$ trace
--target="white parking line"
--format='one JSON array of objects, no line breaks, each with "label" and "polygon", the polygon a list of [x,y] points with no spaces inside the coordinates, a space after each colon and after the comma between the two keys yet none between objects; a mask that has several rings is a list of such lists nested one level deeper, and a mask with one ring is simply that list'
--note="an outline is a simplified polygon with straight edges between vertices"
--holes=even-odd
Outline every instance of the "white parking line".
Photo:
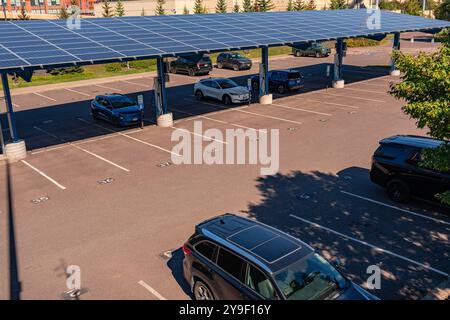
[{"label": "white parking line", "polygon": [[300,122],[287,119],[271,116],[261,114],[248,111],[238,109],[234,111],[236,111],[240,112],[254,115],[267,118],[273,119],[281,121],[283,121],[296,124],[298,125],[302,125],[302,123]]},{"label": "white parking line", "polygon": [[370,202],[383,206],[397,210],[403,212],[416,216],[433,221],[439,223],[447,225],[450,225],[450,223],[440,219],[438,219],[414,212],[398,207],[391,205],[375,200],[368,198],[355,194],[345,191],[341,190],[341,193],[354,197]]},{"label": "white parking line", "polygon": [[322,104],[326,104],[339,107],[351,108],[354,109],[358,109],[360,108],[356,106],[352,106],[344,104],[331,102],[327,102],[319,100],[309,98],[292,96],[289,98],[293,98],[299,100],[303,100],[320,103]]},{"label": "white parking line", "polygon": [[120,92],[122,91],[121,89],[113,88],[108,86],[100,85],[93,85],[95,86],[110,90],[112,90],[116,92]]},{"label": "white parking line", "polygon": [[344,87],[344,90],[349,90],[361,92],[365,92],[378,94],[382,94],[386,95],[388,93],[385,91],[376,91],[363,89],[353,88]]},{"label": "white parking line", "polygon": [[447,277],[450,275],[445,272],[438,269],[432,267],[428,265],[411,259],[401,255],[393,252],[389,250],[384,249],[369,243],[344,234],[326,227],[306,219],[297,216],[292,214],[288,215],[295,219],[299,220],[312,226],[316,228],[325,230],[329,232],[340,236],[344,238],[358,243],[369,247],[378,252],[390,255],[406,261],[413,264]]},{"label": "white parking line", "polygon": [[57,100],[50,97],[44,95],[40,93],[34,92],[32,93],[36,95],[44,98],[51,101],[57,102]]},{"label": "white parking line", "polygon": [[327,116],[332,116],[332,114],[325,113],[309,110],[300,108],[296,108],[282,105],[273,103],[270,105],[266,105],[268,106],[279,107],[288,109],[293,110],[310,113],[322,115]]},{"label": "white parking line", "polygon": [[354,96],[344,95],[337,94],[326,92],[320,92],[320,94],[323,94],[328,95],[341,97],[354,99],[358,99],[368,101],[383,103],[387,103],[385,102],[387,101],[374,99],[358,97]]},{"label": "white parking line", "polygon": [[103,157],[83,148],[73,143],[65,141],[65,140],[47,131],[36,126],[34,126],[35,129],[55,138],[72,146],[77,149],[78,149],[95,157],[120,169],[127,172],[130,172],[130,170],[111,161]]},{"label": "white parking line", "polygon": [[209,141],[215,141],[223,144],[227,144],[228,143],[219,139],[216,139],[206,136],[190,131],[184,128],[178,128],[173,126],[169,127],[175,130],[181,130],[189,133],[195,136],[198,136],[208,140]]},{"label": "white parking line", "polygon": [[[115,133],[120,136],[122,136],[135,141],[146,145],[174,155],[177,156],[181,157],[181,155],[172,151],[150,143],[131,136],[111,129],[98,124],[92,123],[81,118],[77,118],[78,120],[101,128],[107,131]],[[143,130],[141,130],[137,131],[137,130],[134,132],[139,132]]]},{"label": "white parking line", "polygon": [[50,177],[40,170],[33,166],[31,164],[24,160],[21,160],[22,164],[23,163],[36,172],[54,184],[61,189],[64,190],[66,189],[66,187],[62,185],[52,178]]},{"label": "white parking line", "polygon": [[375,84],[369,83],[365,81],[359,81],[357,82],[348,83],[347,86],[362,85],[375,86],[379,87],[383,87],[385,88],[389,86],[386,84]]},{"label": "white parking line", "polygon": [[120,82],[122,82],[138,86],[146,88],[150,88],[150,85],[145,85],[138,83],[132,82],[127,80],[123,80]]},{"label": "white parking line", "polygon": [[65,90],[76,93],[77,94],[82,95],[88,97],[89,97],[92,95],[82,92],[72,89],[68,88],[65,88]]},{"label": "white parking line", "polygon": [[157,298],[160,300],[166,300],[166,298],[164,297],[149,285],[143,281],[142,280],[137,283],[146,289]]}]

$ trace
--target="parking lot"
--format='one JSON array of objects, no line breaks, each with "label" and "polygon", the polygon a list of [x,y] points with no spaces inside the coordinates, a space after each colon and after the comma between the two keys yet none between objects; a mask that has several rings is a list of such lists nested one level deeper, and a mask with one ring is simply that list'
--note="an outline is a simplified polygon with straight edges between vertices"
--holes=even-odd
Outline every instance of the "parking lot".
[{"label": "parking lot", "polygon": [[[326,68],[333,58],[299,58],[288,56],[270,59],[270,69],[298,68],[305,78],[305,87],[294,94],[276,95],[272,105],[261,105],[255,102],[249,105],[227,106],[212,100],[196,101],[192,85],[201,78],[170,74],[168,104],[174,115],[175,122],[172,128],[155,127],[152,106],[152,79],[150,75],[128,79],[17,94],[12,93],[20,137],[26,140],[30,156],[11,166],[20,278],[25,299],[58,299],[65,289],[64,265],[80,265],[82,273],[82,287],[87,289],[80,299],[190,299],[187,285],[182,278],[180,245],[193,233],[195,224],[216,215],[231,212],[248,216],[286,231],[311,245],[327,258],[340,257],[347,276],[365,288],[366,270],[369,265],[380,265],[383,276],[380,289],[372,292],[383,299],[421,299],[448,279],[450,217],[442,209],[417,202],[401,205],[391,202],[382,190],[369,181],[370,160],[381,138],[397,134],[424,134],[401,110],[402,102],[388,95],[389,84],[399,80],[388,75],[388,70],[379,66],[389,64],[388,50],[372,54],[349,52],[344,61],[345,89],[327,88]],[[280,129],[280,172],[273,176],[260,176],[258,165],[173,165],[171,159],[172,149],[171,132],[180,127],[193,134],[194,121],[202,121],[203,128]],[[121,129],[91,119],[89,105],[91,99],[105,91],[144,96],[146,126]],[[2,232],[0,264],[0,297],[7,298],[6,234]],[[257,73],[258,67],[255,62],[251,71],[214,70],[211,75],[232,78],[241,84],[246,84],[246,75]],[[0,163],[0,181],[6,181],[6,162]],[[0,195],[6,199],[6,185],[0,184]],[[415,45],[431,49],[434,45],[423,42]],[[6,220],[1,218],[0,230],[6,230]],[[0,210],[6,212],[5,201],[1,201]],[[404,46],[415,49],[405,39]]]}]

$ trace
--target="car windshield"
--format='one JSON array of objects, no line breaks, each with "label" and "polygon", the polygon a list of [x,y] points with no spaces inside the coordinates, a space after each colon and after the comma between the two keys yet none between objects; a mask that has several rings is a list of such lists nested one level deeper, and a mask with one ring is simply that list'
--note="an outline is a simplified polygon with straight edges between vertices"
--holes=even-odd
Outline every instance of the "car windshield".
[{"label": "car windshield", "polygon": [[297,79],[302,78],[302,75],[298,72],[289,72],[288,77],[288,79]]},{"label": "car windshield", "polygon": [[296,262],[275,275],[275,279],[276,283],[287,300],[310,300],[323,299],[328,297],[347,286],[347,280],[329,263],[322,257],[316,253],[312,253],[303,259]]},{"label": "car windshield", "polygon": [[135,106],[136,104],[135,102],[130,99],[126,97],[113,97],[115,98],[110,98],[110,99],[113,109],[118,109],[126,107]]},{"label": "car windshield", "polygon": [[244,58],[246,58],[240,54],[236,53],[237,54],[231,54],[231,58],[239,59]]},{"label": "car windshield", "polygon": [[227,79],[219,79],[221,80],[217,80],[217,82],[220,86],[222,89],[226,89],[233,88],[238,86],[234,81]]}]

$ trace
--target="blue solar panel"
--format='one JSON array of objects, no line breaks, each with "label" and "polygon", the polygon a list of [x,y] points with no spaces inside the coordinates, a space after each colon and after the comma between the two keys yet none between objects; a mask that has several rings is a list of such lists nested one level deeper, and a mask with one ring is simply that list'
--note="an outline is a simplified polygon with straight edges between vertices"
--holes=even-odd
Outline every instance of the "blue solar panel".
[{"label": "blue solar panel", "polygon": [[54,67],[60,65],[91,63],[139,58],[152,58],[173,55],[225,50],[249,49],[262,46],[291,44],[308,41],[315,41],[398,32],[450,28],[450,22],[400,14],[386,11],[381,12],[380,24],[378,28],[369,29],[367,25],[370,14],[364,9],[360,10],[321,10],[285,12],[241,13],[193,15],[176,15],[114,18],[87,18],[81,20],[81,29],[69,29],[65,20],[41,20],[0,22],[0,71],[31,67]]}]

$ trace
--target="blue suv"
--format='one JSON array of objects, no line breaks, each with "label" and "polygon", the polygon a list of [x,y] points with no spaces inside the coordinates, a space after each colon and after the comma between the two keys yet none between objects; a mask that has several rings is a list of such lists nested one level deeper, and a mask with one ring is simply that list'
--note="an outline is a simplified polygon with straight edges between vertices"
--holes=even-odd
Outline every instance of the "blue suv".
[{"label": "blue suv", "polygon": [[[301,73],[295,70],[276,70],[268,72],[268,80],[270,89],[275,89],[279,94],[283,94],[287,91],[292,91],[300,89],[304,86],[304,79]],[[252,86],[254,90],[259,90],[259,76],[255,76],[251,78]]]},{"label": "blue suv", "polygon": [[334,266],[317,253],[307,244],[281,231],[256,221],[230,214],[226,214],[205,221],[196,226],[196,231],[182,248],[184,253],[183,270],[185,278],[189,284],[196,300],[285,300],[321,300],[325,299],[348,300],[377,300],[379,299],[348,279]]},{"label": "blue suv", "polygon": [[141,123],[143,116],[143,109],[133,100],[124,95],[115,93],[113,94],[97,96],[91,103],[91,113],[94,120],[105,120],[118,127],[131,125]]}]

